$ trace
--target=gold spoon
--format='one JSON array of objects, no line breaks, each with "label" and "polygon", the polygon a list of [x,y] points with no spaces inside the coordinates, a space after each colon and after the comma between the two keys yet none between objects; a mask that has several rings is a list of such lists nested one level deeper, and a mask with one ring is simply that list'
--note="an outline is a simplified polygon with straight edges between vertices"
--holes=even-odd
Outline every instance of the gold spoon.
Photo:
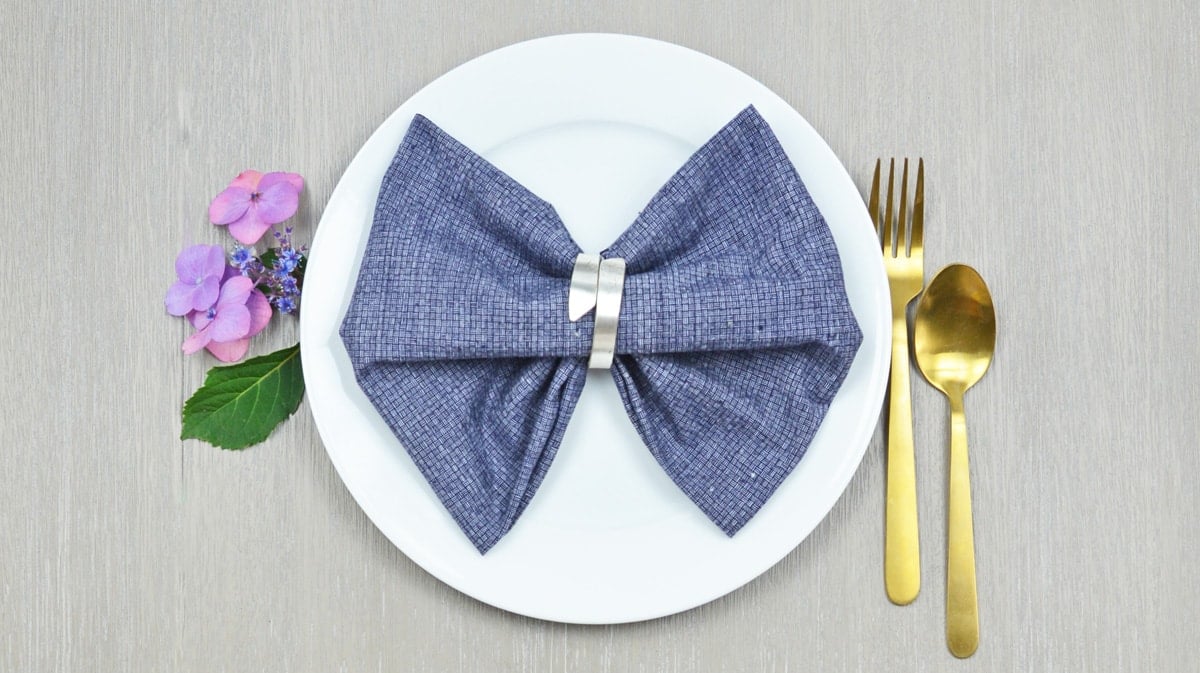
[{"label": "gold spoon", "polygon": [[950,452],[946,603],[946,632],[948,649],[958,658],[970,657],[978,647],[979,633],[967,436],[963,402],[964,393],[981,378],[988,369],[995,348],[996,327],[993,303],[986,284],[976,271],[968,266],[955,264],[943,268],[930,282],[917,306],[914,321],[914,350],[918,367],[928,382],[947,396],[949,401],[951,435]]}]

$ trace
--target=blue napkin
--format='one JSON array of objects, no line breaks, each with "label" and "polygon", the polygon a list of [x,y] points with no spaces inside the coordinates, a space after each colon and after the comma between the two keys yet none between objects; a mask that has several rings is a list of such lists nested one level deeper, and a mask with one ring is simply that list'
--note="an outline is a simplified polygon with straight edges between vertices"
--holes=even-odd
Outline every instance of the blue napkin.
[{"label": "blue napkin", "polygon": [[[603,256],[624,258],[626,269],[612,373],[627,412],[645,444],[672,480],[721,530],[732,536],[758,511],[805,454],[863,339],[846,297],[840,261],[827,225],[766,121],[751,106],[736,116],[682,166]],[[593,317],[574,322],[567,318],[568,285],[579,249],[551,206],[426,119],[417,114],[384,177],[360,274],[341,332],[359,384],[460,527],[482,554],[508,532],[536,493],[558,449],[583,386],[592,339]]]}]

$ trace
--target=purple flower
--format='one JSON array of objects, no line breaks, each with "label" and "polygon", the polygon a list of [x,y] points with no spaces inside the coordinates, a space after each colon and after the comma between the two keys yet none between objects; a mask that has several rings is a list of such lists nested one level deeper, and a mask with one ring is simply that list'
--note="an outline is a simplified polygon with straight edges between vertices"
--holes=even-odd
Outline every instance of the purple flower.
[{"label": "purple flower", "polygon": [[[250,326],[246,334],[241,338],[229,341],[210,340],[204,347],[219,360],[226,362],[234,362],[244,357],[248,350],[250,339],[260,333],[268,324],[272,316],[271,306],[266,296],[257,289],[252,289],[244,304],[250,315]],[[200,312],[196,311],[187,316],[193,326],[201,330],[205,327],[210,315],[209,311]],[[230,279],[242,277],[234,266],[227,266],[221,283],[227,283]],[[215,316],[215,310],[211,315]]]},{"label": "purple flower", "polygon": [[250,279],[236,275],[224,281],[220,288],[219,295],[215,303],[206,309],[196,311],[188,316],[192,324],[198,331],[186,339],[183,343],[182,350],[187,354],[194,353],[212,342],[223,343],[235,341],[246,337],[251,327],[251,314],[246,305],[255,284]]},{"label": "purple flower", "polygon": [[194,245],[186,248],[177,255],[175,266],[178,279],[168,290],[165,300],[166,309],[171,315],[182,316],[192,311],[205,310],[217,301],[222,277],[226,267],[224,252],[220,246]]},{"label": "purple flower", "polygon": [[230,258],[234,265],[238,267],[239,269],[244,270],[249,261],[254,257],[249,249],[239,245],[235,247],[233,252],[231,253]]},{"label": "purple flower", "polygon": [[247,299],[246,307],[250,314],[250,328],[246,335],[239,339],[227,342],[210,341],[205,346],[210,353],[223,362],[234,362],[243,358],[248,351],[250,339],[263,330],[273,314],[269,302],[263,293],[256,289],[251,291]]},{"label": "purple flower", "polygon": [[303,178],[296,173],[274,172],[265,174],[252,170],[247,170],[238,175],[210,204],[209,214],[212,224],[228,227],[231,235],[245,245],[254,245],[270,227],[291,217],[297,211],[299,194],[303,188]]},{"label": "purple flower", "polygon": [[302,257],[300,253],[294,249],[288,247],[280,250],[277,259],[276,264],[278,268],[287,273],[291,273],[298,265]]},{"label": "purple flower", "polygon": [[276,300],[276,306],[281,313],[286,314],[290,314],[296,310],[296,303],[289,297],[281,297]]},{"label": "purple flower", "polygon": [[263,273],[263,266],[260,260],[255,257],[251,257],[245,264],[239,267],[240,275],[256,279]]}]

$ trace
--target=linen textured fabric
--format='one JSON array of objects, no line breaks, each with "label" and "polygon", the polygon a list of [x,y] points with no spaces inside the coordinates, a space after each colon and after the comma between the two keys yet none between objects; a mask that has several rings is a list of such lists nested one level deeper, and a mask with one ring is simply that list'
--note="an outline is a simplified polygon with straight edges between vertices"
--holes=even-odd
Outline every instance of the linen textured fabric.
[{"label": "linen textured fabric", "polygon": [[[627,265],[612,374],[627,412],[643,441],[673,482],[730,537],[759,510],[803,456],[846,374],[863,338],[846,296],[839,258],[829,228],[768,124],[749,106],[687,160],[603,256],[624,258]],[[359,384],[460,527],[482,554],[512,528],[535,494],[557,452],[585,381],[594,314],[572,323],[567,316],[568,285],[579,248],[552,207],[419,114],[413,120],[383,180],[356,287],[340,330]]]}]

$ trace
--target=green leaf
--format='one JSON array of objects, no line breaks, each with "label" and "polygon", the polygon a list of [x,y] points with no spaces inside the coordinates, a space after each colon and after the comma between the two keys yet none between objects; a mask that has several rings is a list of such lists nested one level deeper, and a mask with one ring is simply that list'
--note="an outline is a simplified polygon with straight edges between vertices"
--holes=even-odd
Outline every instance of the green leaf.
[{"label": "green leaf", "polygon": [[233,365],[213,367],[207,374],[204,384],[185,402],[182,412],[182,439],[197,438],[224,449],[241,449],[265,440],[276,426],[296,411],[304,393],[299,344]]}]

